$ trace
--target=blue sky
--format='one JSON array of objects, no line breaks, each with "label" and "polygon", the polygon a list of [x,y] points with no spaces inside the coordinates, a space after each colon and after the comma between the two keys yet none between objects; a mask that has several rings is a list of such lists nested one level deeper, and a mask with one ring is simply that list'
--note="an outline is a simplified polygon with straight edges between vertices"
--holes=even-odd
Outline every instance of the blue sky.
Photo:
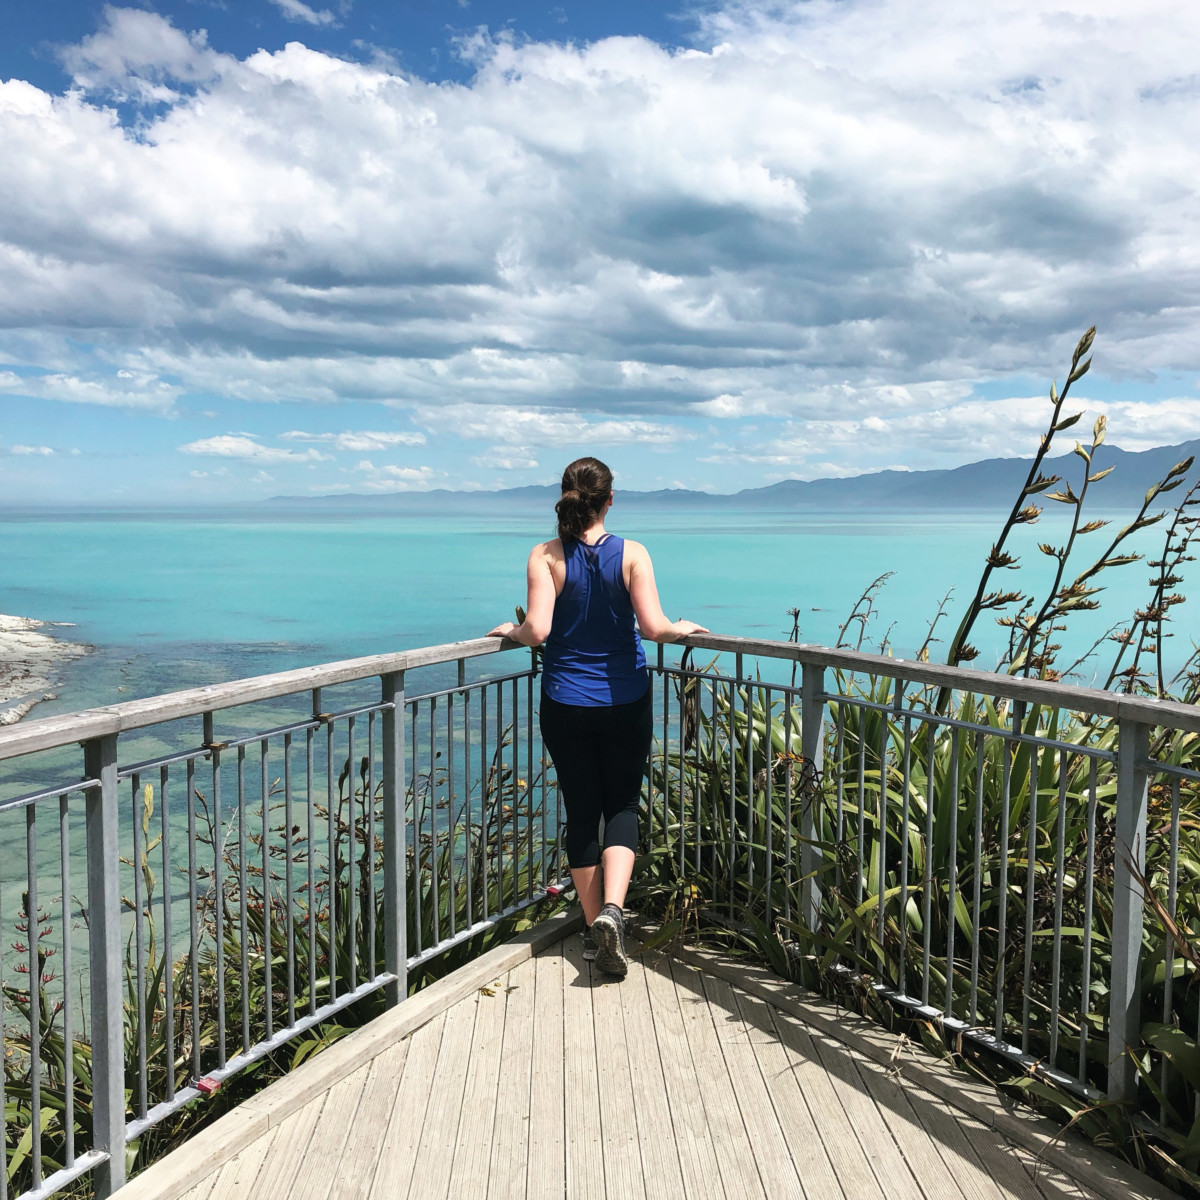
[{"label": "blue sky", "polygon": [[1133,450],[1200,436],[1200,202],[1200,15],[1178,0],[999,0],[982,12],[955,0],[714,0],[706,4],[268,1],[105,4],[8,3],[0,23],[0,502],[187,502],[548,482],[580,452],[610,460],[623,486],[733,490],[779,480],[934,467],[1032,451],[1047,411],[1046,389],[1084,328],[1097,323],[1096,368],[1078,390],[1079,408],[1108,415],[1110,440]]}]

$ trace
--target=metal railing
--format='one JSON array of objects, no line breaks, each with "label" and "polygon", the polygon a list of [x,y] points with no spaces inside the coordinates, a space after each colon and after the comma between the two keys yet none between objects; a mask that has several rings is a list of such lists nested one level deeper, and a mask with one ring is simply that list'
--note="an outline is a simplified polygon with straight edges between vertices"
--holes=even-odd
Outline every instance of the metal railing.
[{"label": "metal railing", "polygon": [[[1143,998],[1162,1001],[1154,1016],[1196,1038],[1200,1017],[1194,984],[1200,973],[1160,920],[1146,920],[1146,886],[1174,921],[1184,888],[1194,910],[1193,874],[1180,879],[1181,788],[1195,800],[1200,777],[1187,755],[1200,726],[1200,708],[1049,682],[792,643],[697,635],[682,662],[659,649],[659,745],[652,765],[654,822],[671,840],[678,877],[702,881],[707,905],[742,924],[758,922],[801,957],[810,981],[829,971],[1041,1073],[1077,1094],[1139,1103],[1161,1121],[1191,1128],[1195,1094],[1165,1057],[1142,1044]],[[1148,1064],[1157,1074],[1161,1101],[1147,1089]]]},{"label": "metal railing", "polygon": [[534,735],[533,663],[509,673],[468,679],[469,671],[510,646],[483,639],[252,679],[18,725],[0,734],[0,918],[14,940],[0,952],[9,1173],[0,1173],[0,1196],[47,1197],[89,1173],[97,1196],[108,1195],[125,1181],[126,1149],[242,1070],[365,998],[396,1005],[408,994],[409,973],[470,952],[467,940],[557,890],[561,852],[556,792]]},{"label": "metal railing", "polygon": [[[495,653],[529,652],[508,642],[484,639],[264,676],[0,729],[0,928],[14,937],[0,952],[9,1180],[0,1174],[0,1196],[46,1197],[87,1174],[101,1197],[124,1181],[126,1150],[234,1074],[362,999],[395,1005],[407,995],[409,971],[444,968],[474,935],[557,890],[562,867],[557,790],[537,733],[536,657],[511,672],[484,677]],[[1091,1096],[1138,1099],[1146,1075],[1123,1048],[1139,1044],[1149,958],[1144,879],[1173,918],[1181,899],[1179,813],[1200,782],[1179,736],[1200,732],[1200,709],[1050,683],[782,642],[699,635],[656,654],[656,741],[648,771],[649,835],[678,880],[699,882],[709,910],[774,931],[812,970],[836,972]],[[1166,942],[1160,1016],[1195,1033],[1197,1001],[1182,980],[1193,965]],[[1164,1099],[1178,1087],[1167,1059],[1151,1056]],[[1151,800],[1162,836],[1148,837]]]}]

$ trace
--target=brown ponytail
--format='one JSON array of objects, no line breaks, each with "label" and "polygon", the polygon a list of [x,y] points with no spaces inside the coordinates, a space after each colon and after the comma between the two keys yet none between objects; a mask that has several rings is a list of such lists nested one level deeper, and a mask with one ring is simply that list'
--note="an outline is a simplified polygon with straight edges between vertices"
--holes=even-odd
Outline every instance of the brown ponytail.
[{"label": "brown ponytail", "polygon": [[562,476],[562,495],[555,507],[558,522],[557,535],[565,541],[578,539],[601,515],[612,491],[613,477],[609,467],[593,457],[583,457],[569,464]]}]

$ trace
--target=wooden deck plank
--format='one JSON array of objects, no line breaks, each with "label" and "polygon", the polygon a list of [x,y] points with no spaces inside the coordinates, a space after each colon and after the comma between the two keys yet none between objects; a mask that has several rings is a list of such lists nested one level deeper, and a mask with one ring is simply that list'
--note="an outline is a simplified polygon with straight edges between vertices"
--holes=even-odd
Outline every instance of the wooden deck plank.
[{"label": "wooden deck plank", "polygon": [[629,1055],[633,1108],[638,1130],[646,1200],[674,1200],[686,1194],[665,1077],[649,994],[648,969],[644,961],[639,958],[631,961],[630,975],[620,989],[622,1012]]},{"label": "wooden deck plank", "polygon": [[[843,1048],[842,1052],[851,1060],[882,1120],[914,1178],[914,1196],[924,1195],[925,1200],[965,1200],[964,1192],[956,1175],[949,1172],[937,1147],[917,1115],[906,1091],[906,1085],[881,1065]],[[969,1160],[959,1160],[962,1175],[978,1171],[978,1167]]]},{"label": "wooden deck plank", "polygon": [[337,1200],[366,1200],[376,1171],[380,1149],[395,1107],[411,1039],[404,1039],[388,1048],[370,1062],[368,1075],[355,1121],[343,1150],[338,1172]]},{"label": "wooden deck plank", "polygon": [[481,994],[477,1003],[474,1033],[458,1131],[452,1159],[449,1189],[450,1196],[485,1196],[488,1188],[493,1130],[498,1101],[498,1076],[509,987],[521,986],[510,982],[514,972],[498,981],[498,986],[488,988],[494,995]]},{"label": "wooden deck plank", "polygon": [[503,1029],[489,1172],[489,1196],[502,1200],[525,1200],[530,1113],[530,1082],[536,987],[528,983],[527,963],[514,981],[517,985],[513,991],[506,993],[505,1017]]},{"label": "wooden deck plank", "polygon": [[735,988],[736,997],[747,1034],[747,1039],[755,1056],[777,1118],[808,1200],[846,1200],[824,1144],[820,1121],[810,1108],[803,1087],[798,1085],[792,1064],[775,1028],[771,1007],[758,998]]},{"label": "wooden deck plank", "polygon": [[722,1199],[726,1196],[713,1143],[710,1137],[702,1093],[694,1068],[668,958],[645,959],[645,980],[657,1038],[684,1187],[682,1194],[689,1198]]},{"label": "wooden deck plank", "polygon": [[712,976],[703,976],[702,981],[714,1022],[715,1033],[730,1077],[732,1088],[756,1158],[759,1172],[766,1194],[774,1200],[805,1200],[805,1193],[787,1141],[784,1136],[732,988],[727,982]]},{"label": "wooden deck plank", "polygon": [[[1070,1177],[1054,1164],[1039,1158],[1023,1148],[1015,1147],[1018,1157],[1036,1187],[1038,1196],[1046,1200],[1098,1200],[1094,1192]],[[1130,1200],[1139,1200],[1139,1192],[1126,1192]]]},{"label": "wooden deck plank", "polygon": [[[1007,1191],[1002,1187],[995,1168],[1004,1165],[1011,1171],[1019,1171],[1019,1164],[1009,1156],[1005,1164],[1003,1157],[1004,1138],[978,1123],[969,1138],[945,1102],[922,1089],[912,1104],[917,1117],[935,1144],[946,1169],[957,1181],[966,1200],[1009,1200],[1021,1194]],[[997,1155],[991,1166],[985,1165],[985,1157],[990,1147],[995,1149]]]},{"label": "wooden deck plank", "polygon": [[535,958],[534,1022],[531,1041],[532,1052],[526,1200],[561,1200],[565,1193],[565,1153],[563,1025],[563,959],[560,945]]},{"label": "wooden deck plank", "polygon": [[[895,1038],[878,1031],[858,1039],[828,1017],[810,1023],[804,1000],[738,973],[730,959],[686,965],[653,955],[635,959],[620,985],[586,967],[574,938],[513,967],[489,997],[474,992],[441,1010],[411,1035],[335,1072],[298,1107],[273,1107],[256,1141],[234,1140],[243,1150],[212,1169],[208,1178],[176,1169],[179,1185],[162,1200],[434,1200],[462,1196],[547,1200],[586,1195],[613,1200],[717,1200],[759,1196],[785,1200],[1103,1200],[1144,1200],[1161,1192],[1114,1167],[1110,1187],[1096,1150],[1074,1157],[1055,1144],[1043,1157],[999,1105],[985,1111],[975,1093],[958,1109],[953,1091],[906,1058],[898,1071],[887,1059]],[[1063,1173],[1078,1158],[1092,1189]]]},{"label": "wooden deck plank", "polygon": [[629,974],[623,982],[603,982],[591,989],[601,1122],[598,1133],[603,1143],[603,1158],[607,1200],[644,1200],[646,1192],[643,1176],[640,1140],[632,1098],[633,1088],[630,1065],[630,1052],[625,1033],[622,995],[643,968],[635,961],[630,963]]},{"label": "wooden deck plank", "polygon": [[812,1032],[811,1039],[818,1057],[831,1079],[838,1084],[837,1095],[857,1138],[862,1153],[870,1164],[888,1200],[924,1200],[920,1185],[899,1149],[875,1102],[858,1071],[856,1060],[848,1048],[817,1032]]},{"label": "wooden deck plank", "polygon": [[432,1072],[437,1059],[445,1021],[444,1013],[410,1035],[408,1053],[388,1128],[377,1153],[377,1167],[369,1194],[372,1200],[393,1200],[407,1194],[428,1105]]},{"label": "wooden deck plank", "polygon": [[211,1190],[207,1194],[208,1200],[241,1200],[252,1195],[255,1182],[258,1178],[265,1159],[277,1133],[278,1128],[257,1139],[212,1174],[209,1180]]},{"label": "wooden deck plank", "polygon": [[305,1151],[310,1142],[328,1094],[312,1100],[282,1121],[266,1153],[259,1176],[248,1192],[257,1200],[286,1200],[291,1194],[302,1165]]},{"label": "wooden deck plank", "polygon": [[811,1111],[820,1123],[821,1135],[832,1168],[848,1200],[877,1200],[885,1194],[857,1139],[851,1119],[841,1104],[839,1090],[818,1055],[809,1031],[791,1014],[772,1008],[775,1027],[791,1066],[794,1079],[806,1097]]},{"label": "wooden deck plank", "polygon": [[425,1119],[408,1193],[415,1200],[437,1200],[447,1194],[472,1048],[472,1040],[479,1004],[496,998],[482,996],[479,992],[448,1009],[438,1057],[432,1073]]},{"label": "wooden deck plank", "polygon": [[601,1140],[601,1119],[592,1000],[593,977],[589,964],[583,961],[578,939],[570,938],[563,943],[564,1015],[564,1113],[566,1137],[566,1195],[572,1197],[605,1196],[605,1184]]},{"label": "wooden deck plank", "polygon": [[725,1192],[730,1197],[764,1197],[765,1192],[756,1162],[756,1149],[751,1143],[743,1118],[731,1091],[732,1084],[719,1043],[699,972],[679,962],[672,962],[671,969],[689,1047]]},{"label": "wooden deck plank", "polygon": [[[369,1072],[369,1064],[364,1064],[330,1089],[303,1155],[303,1163],[292,1192],[292,1200],[326,1200],[338,1178],[338,1168],[349,1133],[354,1124]],[[334,1195],[341,1196],[339,1183]]]}]

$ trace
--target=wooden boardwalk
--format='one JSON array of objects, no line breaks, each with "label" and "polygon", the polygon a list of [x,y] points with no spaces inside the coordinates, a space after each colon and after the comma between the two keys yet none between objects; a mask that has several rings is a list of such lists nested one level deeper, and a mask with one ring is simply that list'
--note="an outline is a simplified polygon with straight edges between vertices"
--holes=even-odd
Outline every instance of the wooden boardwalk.
[{"label": "wooden boardwalk", "polygon": [[186,1192],[187,1200],[390,1200],[488,1196],[527,1200],[643,1200],[768,1197],[801,1200],[1092,1200],[1097,1195],[934,1095],[791,1014],[718,977],[665,957],[634,958],[628,978],[620,985],[588,969],[573,935],[474,991],[310,1100]]}]

